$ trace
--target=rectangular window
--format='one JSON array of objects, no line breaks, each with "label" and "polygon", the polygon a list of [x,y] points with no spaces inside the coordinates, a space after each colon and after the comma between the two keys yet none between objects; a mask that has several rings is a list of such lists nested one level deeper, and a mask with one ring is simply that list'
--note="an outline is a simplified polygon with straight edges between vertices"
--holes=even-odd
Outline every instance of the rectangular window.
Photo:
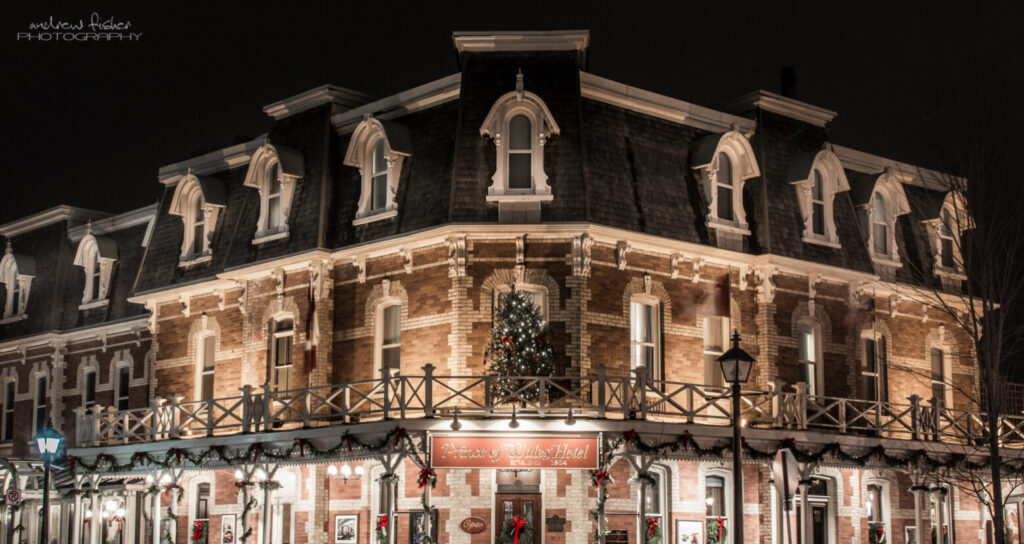
[{"label": "rectangular window", "polygon": [[203,202],[202,198],[196,198],[193,222],[193,231],[192,252],[193,256],[199,256],[205,251],[205,237],[206,233],[205,224],[205,215],[203,209]]},{"label": "rectangular window", "polygon": [[733,190],[731,187],[724,185],[718,185],[717,190],[717,217],[722,220],[727,221],[731,221],[734,219],[733,212]]},{"label": "rectangular window", "polygon": [[869,484],[867,487],[867,499],[866,503],[867,511],[867,515],[869,522],[884,522],[882,506],[882,486],[875,484]]},{"label": "rectangular window", "polygon": [[40,376],[37,380],[37,387],[35,401],[35,426],[33,435],[38,434],[44,427],[47,420],[47,385],[48,379],[44,376]]},{"label": "rectangular window", "polygon": [[661,375],[660,362],[658,356],[660,337],[660,333],[658,309],[659,305],[633,301],[631,305],[630,317],[631,325],[631,368],[646,367],[649,378],[660,379]]},{"label": "rectangular window", "polygon": [[88,409],[95,406],[96,400],[97,374],[93,371],[85,373],[85,379],[83,399],[83,406]]},{"label": "rectangular window", "polygon": [[209,483],[200,483],[197,488],[195,522],[202,527],[202,534],[208,543],[213,541],[209,537],[210,516],[209,511],[210,494],[211,492]]},{"label": "rectangular window", "polygon": [[[658,527],[662,528],[663,534],[668,530],[665,526],[664,498],[664,480],[663,475],[659,472],[652,471],[648,473],[654,479],[654,484],[650,485],[644,486],[644,510],[648,519],[652,518],[657,520]],[[646,520],[640,520],[641,524],[641,531],[647,531],[649,526]]]},{"label": "rectangular window", "polygon": [[267,200],[268,208],[268,212],[267,223],[268,229],[275,229],[281,226],[283,222],[282,211],[281,207],[282,187],[279,177],[280,172],[279,167],[275,165],[271,170],[271,178],[269,182],[269,188]]},{"label": "rectangular window", "polygon": [[931,374],[932,396],[939,404],[944,404],[946,395],[946,380],[944,362],[944,351],[933,347],[930,354],[931,358]]},{"label": "rectangular window", "polygon": [[881,255],[888,255],[888,230],[886,224],[877,222],[872,225],[873,231],[873,248],[875,253]]},{"label": "rectangular window", "polygon": [[725,483],[724,478],[717,476],[709,476],[705,478],[706,496],[705,500],[706,508],[706,525],[715,530],[718,526],[718,519],[721,519],[724,523],[726,531],[728,528],[728,517],[725,499]]},{"label": "rectangular window", "polygon": [[371,181],[371,210],[382,210],[386,207],[387,187],[387,173],[386,172],[374,176]]},{"label": "rectangular window", "polygon": [[811,195],[812,205],[812,227],[814,235],[825,236],[825,212],[824,199],[823,180],[820,172],[815,168]]},{"label": "rectangular window", "polygon": [[12,441],[14,432],[14,411],[15,403],[16,385],[14,381],[8,381],[6,387],[4,402],[3,439],[4,442]]},{"label": "rectangular window", "polygon": [[203,337],[201,360],[202,364],[201,385],[201,400],[212,400],[214,396],[215,356],[216,338],[213,334]]},{"label": "rectangular window", "polygon": [[94,262],[91,271],[90,278],[91,286],[91,290],[90,294],[92,299],[100,299],[101,295],[101,280],[100,263]]},{"label": "rectangular window", "polygon": [[[547,319],[548,310],[546,290],[540,287],[534,286],[517,286],[517,290],[527,298],[533,305],[542,319]],[[495,290],[495,294],[492,309],[493,313],[492,317],[492,321],[496,318],[508,292],[507,288],[499,290]]]},{"label": "rectangular window", "polygon": [[116,405],[118,410],[127,410],[129,406],[130,367],[124,366],[118,370]]},{"label": "rectangular window", "polygon": [[807,391],[809,395],[815,396],[819,394],[817,384],[819,376],[816,331],[813,325],[803,323],[799,325],[798,332],[799,362],[801,370],[801,380],[807,384]]},{"label": "rectangular window", "polygon": [[531,139],[532,125],[529,119],[523,115],[517,115],[509,121],[508,182],[508,189],[532,189],[532,150]]},{"label": "rectangular window", "polygon": [[703,344],[704,364],[705,384],[709,386],[724,387],[725,383],[718,358],[726,351],[728,331],[728,319],[723,317],[704,317],[703,322],[703,331],[704,335]]},{"label": "rectangular window", "polygon": [[395,370],[400,369],[401,333],[401,304],[394,304],[384,308],[381,314],[381,336],[380,355],[382,368],[387,368]]},{"label": "rectangular window", "polygon": [[275,322],[272,359],[273,363],[273,382],[279,391],[290,390],[293,386],[290,379],[293,367],[293,361],[292,357],[294,333],[293,321],[288,318]]},{"label": "rectangular window", "polygon": [[954,246],[952,218],[947,210],[944,209],[941,214],[941,220],[939,235],[940,240],[941,266],[945,268],[953,268],[955,264],[954,261]]},{"label": "rectangular window", "polygon": [[291,544],[292,542],[291,536],[292,532],[292,503],[283,503],[281,506],[281,544]]}]

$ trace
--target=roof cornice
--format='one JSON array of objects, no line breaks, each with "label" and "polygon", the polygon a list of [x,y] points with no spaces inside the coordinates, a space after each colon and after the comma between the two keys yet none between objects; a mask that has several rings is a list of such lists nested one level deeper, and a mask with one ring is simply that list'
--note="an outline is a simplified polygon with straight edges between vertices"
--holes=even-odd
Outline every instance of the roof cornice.
[{"label": "roof cornice", "polygon": [[0,234],[8,238],[55,223],[65,221],[79,223],[108,217],[110,213],[65,205],[60,205],[11,222],[0,226]]},{"label": "roof cornice", "polygon": [[370,95],[353,90],[327,84],[298,94],[273,103],[264,107],[263,111],[268,115],[276,120],[281,119],[312,108],[326,104],[332,104],[332,114],[349,109],[371,102],[375,98]]},{"label": "roof cornice", "polygon": [[585,51],[589,46],[590,36],[588,30],[566,30],[562,31],[516,31],[500,32],[478,31],[459,31],[453,33],[453,44],[459,54],[466,52],[530,51]]},{"label": "roof cornice", "polygon": [[758,108],[821,127],[823,127],[836,116],[836,112],[764,90],[757,90],[744,95],[728,104],[725,109],[735,112],[746,112]]},{"label": "roof cornice", "polygon": [[938,191],[948,191],[954,186],[963,188],[966,184],[966,180],[949,174],[901,162],[838,145],[832,145],[833,150],[845,168],[855,171],[868,174],[878,174],[888,171],[903,183]]},{"label": "roof cornice", "polygon": [[721,132],[735,129],[749,137],[756,130],[756,122],[751,119],[715,110],[613,81],[596,75],[581,71],[580,76],[581,93],[584,98],[600,101],[640,113],[668,120],[674,122],[713,132]]},{"label": "roof cornice", "polygon": [[343,112],[337,113],[332,116],[332,124],[340,135],[350,132],[363,120],[365,114],[369,114],[379,119],[388,120],[417,111],[425,109],[457,99],[460,93],[461,79],[461,73],[456,73],[445,77],[351,109]]},{"label": "roof cornice", "polygon": [[[92,235],[101,235],[152,222],[157,213],[158,204],[156,203],[147,206],[91,222]],[[84,238],[88,229],[87,225],[79,225],[68,229],[69,240],[76,242]]]},{"label": "roof cornice", "polygon": [[193,174],[202,175],[215,173],[247,164],[256,150],[266,142],[267,136],[264,134],[250,141],[235,145],[160,167],[158,174],[158,181],[166,186],[173,186],[192,169]]}]

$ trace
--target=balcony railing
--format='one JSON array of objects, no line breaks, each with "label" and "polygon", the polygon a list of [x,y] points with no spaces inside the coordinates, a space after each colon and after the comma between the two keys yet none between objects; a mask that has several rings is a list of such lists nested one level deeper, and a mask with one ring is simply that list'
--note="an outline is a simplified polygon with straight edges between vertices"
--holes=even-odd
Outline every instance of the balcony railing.
[{"label": "balcony railing", "polygon": [[[509,377],[487,376],[436,376],[430,364],[417,376],[392,375],[383,370],[379,379],[279,391],[267,385],[242,387],[238,396],[186,402],[179,397],[155,400],[151,406],[125,410],[97,407],[78,411],[77,447],[84,447],[277,430],[398,419],[446,417],[457,411],[464,418],[510,415],[514,406],[520,416],[561,419],[571,407],[577,416],[613,420],[641,420],[726,426],[731,424],[731,398],[726,388],[647,378],[647,373],[639,368],[636,376],[608,376],[602,366],[593,375],[540,378],[513,378],[511,393],[497,394],[496,383]],[[943,402],[914,396],[904,403],[812,396],[801,382],[786,389],[780,381],[764,390],[743,390],[741,400],[741,415],[748,427],[821,431],[964,444],[981,444],[987,437],[984,414],[946,407]],[[1024,416],[1003,416],[998,432],[1003,443],[1024,442]]]}]

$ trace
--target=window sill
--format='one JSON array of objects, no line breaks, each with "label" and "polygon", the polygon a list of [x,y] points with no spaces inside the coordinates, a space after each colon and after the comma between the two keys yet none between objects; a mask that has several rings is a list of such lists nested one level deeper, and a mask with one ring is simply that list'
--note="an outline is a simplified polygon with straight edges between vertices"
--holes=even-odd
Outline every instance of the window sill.
[{"label": "window sill", "polygon": [[109,303],[109,299],[104,299],[100,300],[95,300],[83,303],[79,306],[79,310],[87,310],[97,308],[106,307]]},{"label": "window sill", "polygon": [[968,280],[966,276],[963,272],[954,269],[944,267],[936,267],[934,271],[934,275],[938,277],[942,277],[957,280],[964,281]]},{"label": "window sill", "polygon": [[212,254],[208,253],[195,257],[188,256],[182,257],[179,262],[178,266],[182,268],[188,268],[202,264],[212,261]]},{"label": "window sill", "polygon": [[268,234],[262,233],[257,233],[257,236],[251,241],[252,245],[258,245],[278,240],[283,240],[288,238],[290,233],[287,229],[282,231]]},{"label": "window sill", "polygon": [[801,240],[806,243],[814,244],[837,249],[841,249],[842,247],[840,243],[831,241],[826,239],[820,238],[809,237],[805,236]]},{"label": "window sill", "polygon": [[896,268],[902,268],[902,265],[898,259],[894,259],[888,256],[882,257],[872,254],[871,258],[874,265],[889,266]]},{"label": "window sill", "polygon": [[12,323],[27,319],[27,314],[20,314],[0,319],[0,325]]},{"label": "window sill", "polygon": [[554,197],[552,194],[492,194],[486,196],[486,202],[513,202],[517,203],[540,202],[548,202],[553,201]]},{"label": "window sill", "polygon": [[749,236],[751,233],[746,224],[735,224],[722,222],[713,217],[709,217],[707,223],[708,228],[743,235]]},{"label": "window sill", "polygon": [[392,209],[357,218],[352,221],[352,225],[355,226],[363,225],[378,221],[389,219],[397,216],[397,210]]}]

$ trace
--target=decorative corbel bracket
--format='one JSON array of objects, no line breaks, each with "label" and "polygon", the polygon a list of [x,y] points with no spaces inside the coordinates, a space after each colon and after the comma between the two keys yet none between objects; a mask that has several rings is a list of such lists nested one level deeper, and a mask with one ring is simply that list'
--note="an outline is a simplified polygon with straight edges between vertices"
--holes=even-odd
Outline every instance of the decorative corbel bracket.
[{"label": "decorative corbel bracket", "polygon": [[683,260],[683,255],[679,253],[671,254],[670,261],[671,279],[678,279],[679,275],[679,270],[680,264]]},{"label": "decorative corbel bracket", "polygon": [[691,283],[698,283],[700,280],[702,270],[704,266],[705,262],[703,258],[698,258],[692,262],[692,272]]},{"label": "decorative corbel bracket", "polygon": [[413,250],[407,247],[400,250],[402,255],[403,261],[404,270],[406,274],[411,274],[413,270]]},{"label": "decorative corbel bracket", "polygon": [[591,265],[591,250],[594,240],[586,233],[584,233],[573,239],[572,248],[572,259],[573,275],[577,276],[586,277],[590,275]]},{"label": "decorative corbel bracket", "polygon": [[889,296],[890,314],[890,318],[895,318],[897,314],[898,304],[906,298],[902,294],[895,293]]},{"label": "decorative corbel bracket", "polygon": [[190,303],[191,297],[185,294],[179,295],[178,300],[181,306],[182,312],[185,317],[190,317]]},{"label": "decorative corbel bracket", "polygon": [[449,277],[464,277],[466,274],[467,258],[467,244],[465,235],[454,235],[449,237],[446,243],[448,250]]},{"label": "decorative corbel bracket", "polygon": [[316,300],[322,300],[329,296],[333,267],[333,263],[329,260],[325,259],[317,259],[310,263],[309,269],[311,288],[313,295]]},{"label": "decorative corbel bracket", "polygon": [[357,280],[360,283],[366,283],[366,260],[365,256],[359,255],[361,256],[353,256],[351,262],[353,267],[355,268]]},{"label": "decorative corbel bracket", "polygon": [[645,273],[642,278],[643,293],[647,294],[651,294],[652,284],[652,279],[649,273]]},{"label": "decorative corbel bracket", "polygon": [[616,246],[617,264],[618,271],[625,270],[627,263],[627,255],[633,251],[628,241],[619,241]]},{"label": "decorative corbel bracket", "polygon": [[775,266],[762,266],[755,268],[755,274],[758,279],[757,296],[758,301],[765,304],[769,304],[773,302],[775,294],[776,288],[774,277],[776,273]]}]

